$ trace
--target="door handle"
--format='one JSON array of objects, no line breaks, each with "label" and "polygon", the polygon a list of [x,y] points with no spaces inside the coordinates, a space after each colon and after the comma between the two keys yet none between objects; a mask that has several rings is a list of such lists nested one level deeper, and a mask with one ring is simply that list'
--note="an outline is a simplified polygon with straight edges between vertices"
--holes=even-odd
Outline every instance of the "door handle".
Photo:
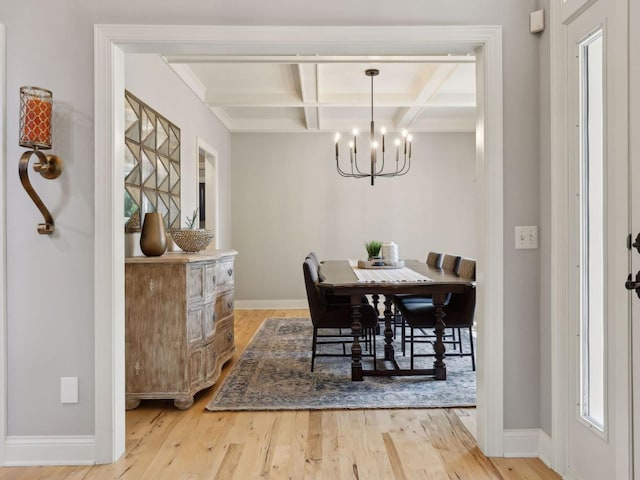
[{"label": "door handle", "polygon": [[632,276],[632,274],[629,274],[626,282],[625,283],[625,288],[628,290],[635,290],[635,291],[639,298],[640,298],[640,271],[636,274],[635,281],[633,281]]},{"label": "door handle", "polygon": [[628,241],[628,248],[631,249],[632,247],[635,248],[640,254],[640,234],[639,232],[634,242],[632,244],[631,241],[631,234],[629,234]]}]

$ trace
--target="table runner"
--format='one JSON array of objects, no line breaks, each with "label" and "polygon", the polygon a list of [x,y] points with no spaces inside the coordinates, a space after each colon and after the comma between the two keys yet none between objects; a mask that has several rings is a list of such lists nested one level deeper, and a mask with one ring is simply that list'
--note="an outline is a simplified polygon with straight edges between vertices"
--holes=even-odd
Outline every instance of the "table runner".
[{"label": "table runner", "polygon": [[407,267],[395,269],[364,269],[358,268],[357,260],[351,260],[350,258],[349,263],[357,277],[359,282],[429,282],[433,280]]}]

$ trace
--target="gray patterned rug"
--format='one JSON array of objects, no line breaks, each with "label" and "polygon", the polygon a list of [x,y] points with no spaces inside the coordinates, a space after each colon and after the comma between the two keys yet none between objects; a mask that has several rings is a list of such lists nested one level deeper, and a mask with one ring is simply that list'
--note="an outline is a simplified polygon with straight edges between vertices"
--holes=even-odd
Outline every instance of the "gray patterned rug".
[{"label": "gray patterned rug", "polygon": [[[316,357],[315,372],[310,371],[312,324],[309,318],[271,318],[266,319],[219,390],[206,406],[207,410],[215,411],[266,410],[293,410],[401,408],[465,407],[475,405],[476,377],[471,368],[470,357],[446,357],[447,371],[447,381],[436,381],[426,376],[382,377],[365,377],[363,382],[351,382],[350,377],[350,357]],[[431,369],[433,358],[418,358],[416,367]],[[396,352],[401,367],[408,366],[409,357]],[[363,367],[369,370],[372,366],[372,359],[363,357]],[[383,351],[382,343],[378,343],[378,357]],[[378,368],[384,368],[384,362],[378,359]],[[395,348],[400,350],[398,337]]]}]

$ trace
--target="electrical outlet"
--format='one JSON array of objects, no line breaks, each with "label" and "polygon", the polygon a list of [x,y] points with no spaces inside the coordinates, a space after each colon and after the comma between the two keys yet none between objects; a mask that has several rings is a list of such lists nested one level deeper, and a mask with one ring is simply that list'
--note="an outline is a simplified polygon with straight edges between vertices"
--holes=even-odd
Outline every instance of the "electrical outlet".
[{"label": "electrical outlet", "polygon": [[515,226],[515,249],[538,249],[538,237],[537,226]]},{"label": "electrical outlet", "polygon": [[67,403],[78,404],[78,377],[61,377],[60,386],[60,400],[63,404]]}]

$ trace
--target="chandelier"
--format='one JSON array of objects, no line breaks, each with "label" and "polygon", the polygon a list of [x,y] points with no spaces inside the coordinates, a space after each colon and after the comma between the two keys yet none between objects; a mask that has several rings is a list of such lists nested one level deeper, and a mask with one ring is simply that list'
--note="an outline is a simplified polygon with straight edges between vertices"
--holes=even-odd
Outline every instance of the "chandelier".
[{"label": "chandelier", "polygon": [[394,177],[406,174],[410,168],[412,136],[405,130],[402,131],[403,140],[396,138],[395,143],[395,169],[385,169],[385,139],[386,129],[382,127],[379,134],[380,141],[376,140],[376,134],[373,116],[373,78],[379,74],[379,69],[366,69],[365,75],[371,77],[371,111],[370,134],[370,165],[369,172],[361,170],[358,164],[358,149],[357,138],[359,133],[357,129],[353,129],[353,138],[349,143],[349,160],[350,166],[344,171],[340,165],[339,141],[341,137],[339,131],[335,136],[335,149],[336,167],[339,174],[344,177],[357,178],[370,178],[372,187],[376,177]]}]

